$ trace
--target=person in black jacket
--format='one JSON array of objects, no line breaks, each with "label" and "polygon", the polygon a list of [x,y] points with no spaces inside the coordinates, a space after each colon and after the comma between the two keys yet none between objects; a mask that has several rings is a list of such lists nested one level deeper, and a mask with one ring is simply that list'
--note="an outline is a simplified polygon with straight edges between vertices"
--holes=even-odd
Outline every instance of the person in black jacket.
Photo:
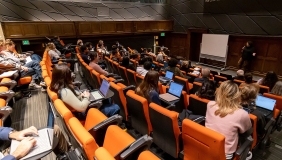
[{"label": "person in black jacket", "polygon": [[80,47],[81,55],[82,58],[86,64],[89,64],[90,62],[89,56],[88,55],[89,51],[88,47],[85,46],[87,45],[84,45]]},{"label": "person in black jacket", "polygon": [[243,69],[244,71],[248,71],[250,68],[249,69],[251,61],[256,54],[254,50],[253,43],[250,41],[248,41],[244,47],[243,46],[241,53],[242,51],[242,55],[239,61],[238,60],[239,69]]}]

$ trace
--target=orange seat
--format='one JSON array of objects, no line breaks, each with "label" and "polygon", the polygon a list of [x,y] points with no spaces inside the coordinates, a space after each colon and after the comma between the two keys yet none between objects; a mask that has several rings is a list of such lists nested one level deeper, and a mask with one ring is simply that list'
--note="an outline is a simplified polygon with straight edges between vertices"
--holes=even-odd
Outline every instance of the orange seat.
[{"label": "orange seat", "polygon": [[52,101],[53,102],[58,99],[58,97],[57,93],[56,93],[52,91],[51,91],[49,87],[47,87],[47,91],[48,95]]},{"label": "orange seat", "polygon": [[128,85],[130,85],[127,74],[126,68],[122,66],[118,66],[119,68],[120,74],[122,78],[123,80],[124,78],[125,83]]},{"label": "orange seat", "polygon": [[4,107],[5,105],[6,107],[6,100],[1,98],[0,99],[0,108]]},{"label": "orange seat", "polygon": [[9,88],[5,86],[0,86],[0,92],[5,92],[9,90]]},{"label": "orange seat", "polygon": [[24,77],[19,79],[18,83],[19,87],[21,85],[29,84],[32,80],[32,77],[30,76],[26,77]]},{"label": "orange seat", "polygon": [[269,87],[267,86],[259,85],[260,88],[259,93],[264,94],[265,93],[269,93],[270,91]]},{"label": "orange seat", "polygon": [[214,75],[214,80],[218,82],[222,82],[227,80],[227,78],[219,75]]},{"label": "orange seat", "polygon": [[105,148],[102,147],[98,148],[95,152],[95,160],[115,160],[115,159]]},{"label": "orange seat", "polygon": [[197,82],[193,82],[193,93],[195,93],[201,88],[202,84],[203,83]]},{"label": "orange seat", "polygon": [[148,102],[145,98],[138,95],[134,93],[135,92],[131,90],[126,93],[126,98],[128,113],[130,115],[131,119],[131,123],[133,128],[143,135],[147,134],[150,135],[152,128],[149,116],[148,107]]},{"label": "orange seat", "polygon": [[174,79],[175,82],[183,85],[183,87],[184,85],[183,90],[187,92],[187,94],[189,94],[191,89],[193,88],[193,84],[188,82],[188,79],[177,76],[175,76]]},{"label": "orange seat", "polygon": [[246,82],[241,80],[235,79],[233,79],[233,83],[234,82],[239,86],[243,83],[244,83]]},{"label": "orange seat", "polygon": [[226,160],[224,146],[225,148],[225,137],[219,133],[205,127],[188,119],[184,119],[182,125],[182,136],[184,151],[184,160],[194,160],[198,159],[207,160]]},{"label": "orange seat", "polygon": [[175,158],[178,158],[178,155],[180,151],[181,150],[179,141],[180,131],[178,124],[178,113],[174,111],[170,111],[167,109],[154,103],[150,103],[149,108],[149,115],[153,130],[153,140],[156,145],[164,151]]},{"label": "orange seat", "polygon": [[136,72],[129,69],[127,69],[127,74],[130,85],[138,86],[137,85],[136,76]]},{"label": "orange seat", "polygon": [[193,94],[189,95],[189,103],[188,110],[192,111],[193,113],[193,114],[197,115],[206,116],[207,104],[210,100],[202,98],[199,97]]},{"label": "orange seat", "polygon": [[282,110],[282,96],[278,96],[273,94],[267,93],[263,93],[263,96],[273,99],[277,100],[276,101],[276,103],[273,113],[273,117],[276,119]]},{"label": "orange seat", "polygon": [[256,146],[257,142],[257,117],[255,115],[251,114],[249,114],[252,124],[253,130],[252,136],[253,140],[252,149]]},{"label": "orange seat", "polygon": [[151,152],[147,150],[142,152],[141,153],[138,158],[137,160],[162,160],[159,158]]},{"label": "orange seat", "polygon": [[112,82],[110,82],[110,90],[114,92],[114,96],[112,98],[115,104],[116,104],[120,107],[120,111],[119,113],[123,118],[123,120],[128,121],[128,112],[126,103],[126,99],[124,94],[123,89],[122,87]]}]

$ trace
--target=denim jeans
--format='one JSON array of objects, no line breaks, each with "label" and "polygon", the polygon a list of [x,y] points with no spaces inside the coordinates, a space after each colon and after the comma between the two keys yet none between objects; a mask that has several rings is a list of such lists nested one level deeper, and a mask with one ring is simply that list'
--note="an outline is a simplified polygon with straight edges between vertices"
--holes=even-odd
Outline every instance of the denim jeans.
[{"label": "denim jeans", "polygon": [[39,63],[41,60],[42,62],[42,57],[40,57],[40,56],[36,54],[32,54],[31,57],[31,58],[33,61],[37,61]]},{"label": "denim jeans", "polygon": [[31,62],[25,64],[24,66],[28,68],[28,71],[21,70],[20,72],[21,76],[21,77],[32,76],[32,81],[34,82],[36,80],[41,80],[42,82],[42,79],[43,81],[41,68],[39,62],[35,61],[31,61]]}]

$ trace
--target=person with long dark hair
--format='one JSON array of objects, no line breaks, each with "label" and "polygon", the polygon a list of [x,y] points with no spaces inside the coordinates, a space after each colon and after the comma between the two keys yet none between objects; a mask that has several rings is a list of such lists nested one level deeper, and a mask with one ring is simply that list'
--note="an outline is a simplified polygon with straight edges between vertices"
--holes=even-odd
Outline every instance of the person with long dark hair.
[{"label": "person with long dark hair", "polygon": [[214,82],[209,80],[205,80],[202,84],[202,85],[196,93],[195,93],[198,97],[203,98],[210,100],[215,100],[215,94],[216,86]]},{"label": "person with long dark hair", "polygon": [[242,51],[242,55],[239,61],[238,62],[239,69],[244,69],[242,70],[246,71],[250,70],[250,64],[253,58],[256,54],[253,46],[253,42],[251,41],[246,42],[246,45],[242,48],[241,53]]},{"label": "person with long dark hair", "polygon": [[153,102],[159,105],[161,105],[161,103],[159,97],[159,93],[158,84],[159,76],[158,72],[154,71],[149,71],[146,75],[144,79],[140,85],[136,88],[135,92],[136,94],[141,96],[147,99],[149,104],[150,103]]},{"label": "person with long dark hair", "polygon": [[257,82],[259,84],[264,86],[268,86],[271,91],[272,89],[277,81],[278,81],[278,77],[276,73],[273,71],[269,71],[264,78],[259,79]]},{"label": "person with long dark hair", "polygon": [[[81,120],[85,120],[86,116],[86,112],[89,104],[90,104],[89,98],[90,94],[89,91],[84,91],[83,93],[76,88],[75,87],[72,82],[71,74],[71,70],[69,68],[66,64],[62,63],[63,64],[58,64],[53,68],[52,77],[52,81],[50,86],[50,90],[57,93],[58,94],[60,99],[65,103],[66,103],[69,108],[77,118]],[[119,106],[115,104],[111,104],[110,102],[106,102],[107,99],[103,101],[103,105],[98,109],[107,116],[111,116],[118,113],[119,111]]]}]

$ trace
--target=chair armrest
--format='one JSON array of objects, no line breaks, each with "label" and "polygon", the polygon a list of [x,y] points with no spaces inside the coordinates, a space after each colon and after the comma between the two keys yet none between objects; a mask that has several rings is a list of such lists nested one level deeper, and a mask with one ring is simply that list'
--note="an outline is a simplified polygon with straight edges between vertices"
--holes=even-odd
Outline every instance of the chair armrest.
[{"label": "chair armrest", "polygon": [[169,110],[171,110],[175,109],[175,104],[172,104],[166,107],[165,108]]},{"label": "chair armrest", "polygon": [[105,75],[107,78],[112,77],[116,74],[111,73],[107,73],[109,74]]},{"label": "chair armrest", "polygon": [[126,159],[126,158],[134,153],[138,152],[142,152],[144,150],[148,149],[152,143],[153,141],[153,140],[150,136],[146,135],[145,135],[141,137],[134,142],[125,150],[120,154],[120,159],[122,160]]},{"label": "chair armrest", "polygon": [[193,120],[195,122],[199,124],[203,124],[204,121],[205,123],[205,117],[203,116],[198,118],[197,118]]},{"label": "chair armrest", "polygon": [[261,142],[261,146],[260,144],[261,149],[265,149],[266,146],[268,141],[269,141],[269,137],[272,131],[272,129],[275,123],[276,122],[274,118],[272,117],[269,121],[264,128],[265,134]]},{"label": "chair armrest", "polygon": [[124,95],[126,95],[126,92],[129,90],[135,90],[136,87],[133,85],[129,85],[131,86],[127,86],[126,88],[123,88]]},{"label": "chair armrest", "polygon": [[[247,152],[248,153],[250,149],[253,142],[253,139],[250,135],[246,140],[239,148],[239,149],[236,150],[235,154],[236,156],[240,156],[244,153]],[[242,158],[241,156],[240,159]]]},{"label": "chair armrest", "polygon": [[180,153],[178,155],[179,159],[184,159],[184,150],[180,151],[182,152],[178,152]]},{"label": "chair armrest", "polygon": [[274,118],[272,117],[268,122],[264,128],[264,131],[267,132],[271,126],[273,126],[275,123],[276,122]]},{"label": "chair armrest", "polygon": [[112,116],[101,122],[92,128],[94,132],[95,131],[98,131],[100,129],[110,125],[114,123],[119,124],[123,123],[122,122],[122,118],[123,120],[122,116],[118,115],[113,115],[115,116]]},{"label": "chair armrest", "polygon": [[15,94],[15,92],[11,90],[4,92],[0,92],[0,98],[2,98],[6,100],[6,103],[8,103]]},{"label": "chair armrest", "polygon": [[11,90],[17,85],[17,82],[14,80],[10,80],[12,81],[2,82],[1,81],[0,86],[8,86],[10,91]]},{"label": "chair armrest", "polygon": [[[2,118],[2,123],[4,123],[5,119],[12,113],[13,109],[11,107],[7,106],[3,107],[0,109],[0,115],[2,115],[1,120]],[[3,124],[2,125],[3,127]]]},{"label": "chair armrest", "polygon": [[116,84],[121,82],[125,82],[124,81],[123,79],[117,79],[113,81],[113,83],[117,83]]},{"label": "chair armrest", "polygon": [[118,75],[114,75],[113,78],[118,79],[122,79],[122,77]]}]

